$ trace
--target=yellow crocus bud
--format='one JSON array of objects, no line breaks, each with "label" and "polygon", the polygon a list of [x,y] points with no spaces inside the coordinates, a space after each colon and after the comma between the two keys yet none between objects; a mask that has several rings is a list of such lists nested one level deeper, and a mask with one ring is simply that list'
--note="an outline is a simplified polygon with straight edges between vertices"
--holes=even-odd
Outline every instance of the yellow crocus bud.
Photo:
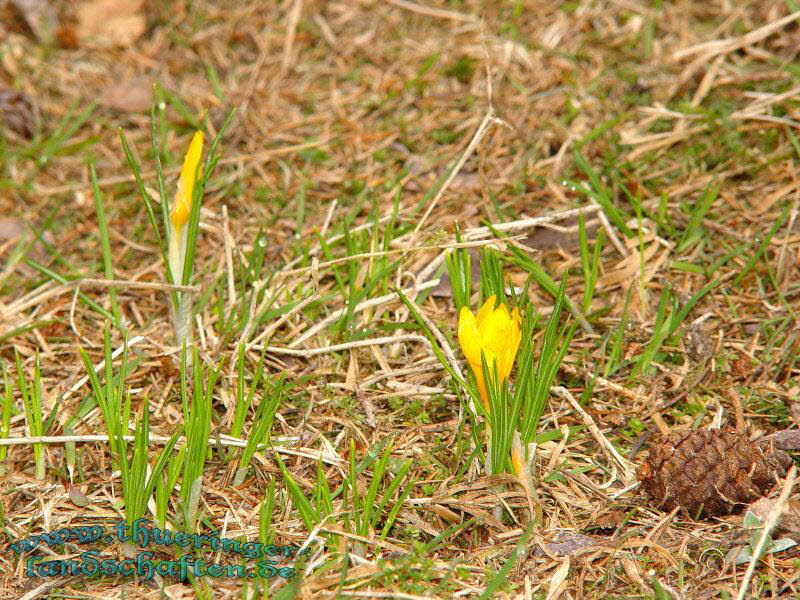
[{"label": "yellow crocus bud", "polygon": [[202,156],[203,132],[197,131],[193,137],[185,157],[178,182],[176,196],[169,216],[170,224],[168,235],[168,260],[173,282],[180,284],[182,279],[187,250],[187,232],[184,227],[188,221],[191,213],[193,192],[196,181],[195,176],[199,175],[198,168]]},{"label": "yellow crocus bud", "polygon": [[479,392],[485,408],[489,411],[489,406],[485,380],[486,374],[482,370],[481,351],[484,355],[491,375],[495,367],[501,384],[508,380],[521,339],[520,316],[517,307],[511,311],[503,304],[495,308],[496,297],[492,295],[483,305],[476,316],[466,307],[462,308],[459,317],[458,339],[469,364],[475,375]]},{"label": "yellow crocus bud", "polygon": [[198,165],[202,156],[203,132],[197,131],[194,135],[184,160],[180,175],[173,209],[170,215],[170,221],[178,235],[188,220],[191,211],[193,191],[195,183],[195,176],[198,172]]}]

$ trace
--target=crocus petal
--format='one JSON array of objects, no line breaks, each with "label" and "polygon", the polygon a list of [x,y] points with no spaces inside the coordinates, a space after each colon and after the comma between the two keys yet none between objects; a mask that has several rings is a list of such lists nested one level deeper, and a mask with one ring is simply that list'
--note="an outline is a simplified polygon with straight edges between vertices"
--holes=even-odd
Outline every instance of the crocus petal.
[{"label": "crocus petal", "polygon": [[480,397],[485,408],[488,413],[490,411],[489,407],[488,396],[486,388],[485,380],[480,366],[476,369],[473,365],[473,372],[475,375],[477,385]]},{"label": "crocus petal", "polygon": [[183,163],[180,176],[180,179],[184,184],[186,194],[185,199],[190,205],[195,177],[198,170],[198,165],[201,159],[203,143],[203,133],[197,130],[193,137]]},{"label": "crocus petal", "polygon": [[203,133],[198,131],[194,135],[183,163],[178,183],[174,206],[170,216],[170,220],[176,231],[180,233],[180,229],[188,220],[191,209],[193,192],[195,180],[202,153],[203,139]]},{"label": "crocus petal", "polygon": [[[188,221],[190,204],[177,200],[170,216],[170,220],[177,234],[179,235],[182,227]],[[178,192],[176,197],[183,197],[183,182],[179,180],[178,187]]]},{"label": "crocus petal", "polygon": [[478,312],[476,319],[478,329],[482,330],[484,321],[493,313],[496,300],[496,296],[492,295],[487,299]]},{"label": "crocus petal", "polygon": [[504,365],[503,370],[505,379],[509,376],[521,341],[520,318],[518,309],[515,307],[512,312],[511,321],[507,330],[506,345],[504,349]]},{"label": "crocus petal", "polygon": [[480,328],[482,346],[495,354],[500,354],[506,343],[505,337],[510,321],[510,317],[506,307],[503,305],[488,315],[484,320]]},{"label": "crocus petal", "polygon": [[458,339],[465,356],[470,364],[477,364],[479,369],[481,364],[481,337],[477,327],[475,317],[471,311],[466,307],[462,307],[459,317]]}]

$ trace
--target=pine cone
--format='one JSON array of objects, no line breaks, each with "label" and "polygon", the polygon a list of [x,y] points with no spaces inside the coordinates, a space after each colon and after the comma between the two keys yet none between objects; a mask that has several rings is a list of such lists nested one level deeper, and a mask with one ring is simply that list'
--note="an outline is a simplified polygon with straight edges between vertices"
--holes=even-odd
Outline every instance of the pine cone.
[{"label": "pine cone", "polygon": [[637,473],[643,491],[663,510],[673,510],[677,505],[685,509],[693,516],[703,515],[710,517],[727,514],[767,493],[778,480],[786,474],[791,461],[786,453],[767,443],[752,442],[744,435],[730,428],[676,432],[665,436],[650,448],[649,453]]}]

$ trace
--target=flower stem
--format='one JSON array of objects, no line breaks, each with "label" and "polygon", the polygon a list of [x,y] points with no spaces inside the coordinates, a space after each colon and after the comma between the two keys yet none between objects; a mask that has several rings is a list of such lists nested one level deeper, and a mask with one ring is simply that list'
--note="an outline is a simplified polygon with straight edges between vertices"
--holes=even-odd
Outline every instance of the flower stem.
[{"label": "flower stem", "polygon": [[175,312],[174,327],[177,345],[182,346],[186,343],[187,345],[191,343],[192,337],[191,317],[192,309],[192,297],[190,293],[186,292],[178,292],[178,306]]}]

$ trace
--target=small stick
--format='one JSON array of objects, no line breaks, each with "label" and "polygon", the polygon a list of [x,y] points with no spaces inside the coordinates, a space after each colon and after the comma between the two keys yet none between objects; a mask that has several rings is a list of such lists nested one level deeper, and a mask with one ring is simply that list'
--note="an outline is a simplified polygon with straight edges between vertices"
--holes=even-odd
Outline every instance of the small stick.
[{"label": "small stick", "polygon": [[720,39],[704,42],[675,51],[671,56],[671,60],[676,62],[694,54],[704,53],[703,60],[707,61],[717,55],[731,52],[758,42],[792,22],[800,18],[800,11],[796,11],[778,20],[770,22],[761,27],[736,38],[728,39]]},{"label": "small stick", "polygon": [[[265,347],[268,352],[296,356],[308,356],[374,345],[392,344],[404,341],[417,341],[425,343],[430,347],[430,341],[424,336],[416,334],[405,334],[407,335],[380,337],[382,338],[373,338],[309,349],[298,349],[282,347],[269,346]],[[260,350],[264,348],[262,344],[257,346],[252,346],[253,349]]]},{"label": "small stick", "polygon": [[319,233],[321,238],[326,235],[334,214],[336,208],[338,204],[338,200],[334,199],[331,203],[326,214],[324,221]]},{"label": "small stick", "polygon": [[282,60],[281,63],[281,76],[287,71],[292,64],[292,59],[293,47],[296,35],[297,28],[302,12],[303,4],[302,0],[295,0],[288,17],[287,30],[285,35]]},{"label": "small stick", "polygon": [[[594,204],[591,205],[535,217],[517,220],[504,223],[493,224],[492,228],[497,231],[527,230],[533,227],[575,217],[579,214],[586,215],[601,210],[601,206]],[[468,240],[478,239],[492,234],[492,230],[488,227],[476,227],[465,230],[463,234],[463,239]]]},{"label": "small stick", "polygon": [[626,258],[630,254],[627,248],[622,244],[601,207],[594,199],[591,199],[592,204],[598,206],[598,216],[603,227],[615,247],[622,256]]},{"label": "small stick", "polygon": [[[27,445],[40,443],[49,444],[105,442],[109,441],[109,436],[104,434],[92,434],[90,435],[47,436],[0,438],[0,446]],[[274,445],[273,450],[280,453],[322,461],[337,467],[340,463],[321,451],[305,448],[297,450]],[[248,441],[228,436],[211,437],[207,440],[210,445],[233,447],[246,447]],[[165,444],[170,438],[166,436],[150,434],[148,439],[150,443]],[[122,436],[125,441],[135,441],[135,437],[130,435]],[[176,447],[185,442],[186,437],[179,437]]]},{"label": "small stick", "polygon": [[439,18],[465,22],[476,22],[478,18],[473,15],[421,5],[407,0],[387,0],[392,4],[400,8],[423,15]]},{"label": "small stick", "polygon": [[222,209],[223,233],[225,258],[227,273],[228,301],[228,307],[233,308],[236,304],[236,295],[235,280],[233,271],[232,250],[233,243],[230,233],[227,205],[223,204]]},{"label": "small stick", "polygon": [[115,280],[88,278],[81,278],[67,282],[63,285],[69,288],[74,287],[110,287],[138,289],[150,289],[162,291],[177,291],[193,293],[199,293],[200,289],[198,286],[184,285],[173,285],[166,283],[137,281],[133,280]]},{"label": "small stick", "polygon": [[[250,299],[247,321],[245,323],[237,343],[237,346],[242,343],[246,344],[251,334],[257,309],[256,304],[256,300],[261,290],[266,283],[262,280],[253,284],[253,292]],[[231,367],[234,366],[232,362]],[[265,303],[267,300],[265,297]]]},{"label": "small stick", "polygon": [[789,240],[789,233],[793,230],[794,224],[798,215],[798,195],[796,192],[790,213],[789,221],[786,228],[787,234],[784,240],[779,253],[776,276],[777,280],[783,282],[785,273],[785,258]]}]

